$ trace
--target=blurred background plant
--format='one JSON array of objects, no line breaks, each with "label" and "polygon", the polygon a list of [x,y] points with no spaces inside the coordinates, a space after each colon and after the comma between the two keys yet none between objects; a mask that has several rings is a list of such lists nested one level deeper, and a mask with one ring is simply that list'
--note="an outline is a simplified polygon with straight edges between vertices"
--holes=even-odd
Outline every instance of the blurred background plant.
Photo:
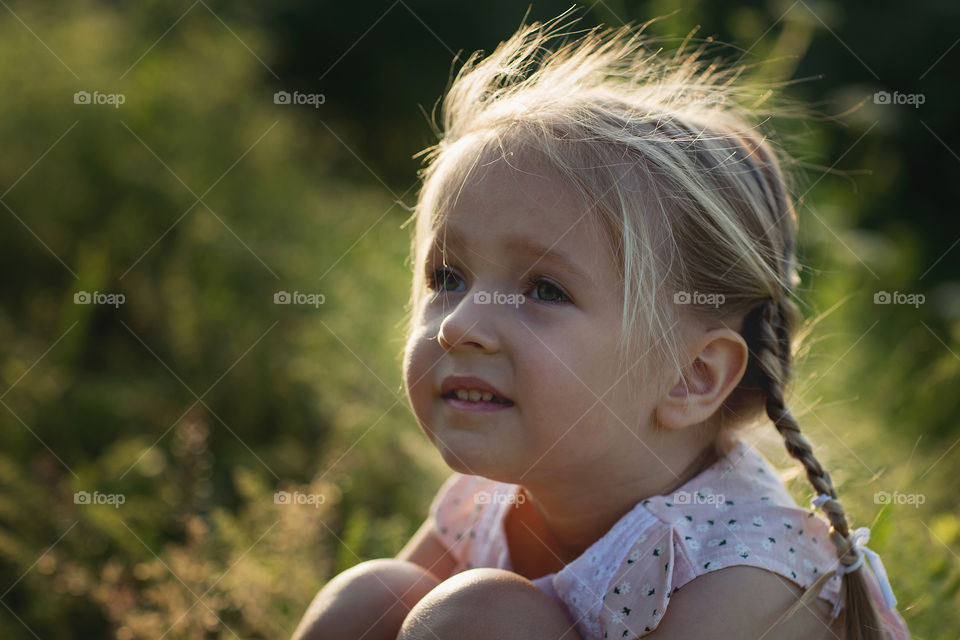
[{"label": "blurred background plant", "polygon": [[[409,280],[407,217],[415,196],[416,152],[435,141],[428,116],[444,90],[456,51],[491,50],[519,25],[528,7],[503,0],[455,9],[436,0],[383,3],[120,3],[87,0],[69,4],[11,1],[0,10],[0,266],[0,487],[0,638],[275,638],[289,635],[315,592],[332,575],[364,559],[394,555],[424,517],[431,497],[448,471],[421,433],[404,397],[400,374],[401,330]],[[669,45],[691,33],[729,43],[757,79],[804,79],[790,88],[791,96],[815,105],[826,117],[776,123],[786,145],[806,169],[800,190],[805,313],[820,318],[799,371],[793,406],[833,473],[854,524],[874,527],[870,546],[882,554],[907,621],[916,638],[954,637],[960,625],[960,521],[952,474],[960,461],[957,380],[960,363],[960,232],[955,69],[960,8],[930,1],[907,19],[902,8],[863,2],[693,2],[602,0],[583,7],[584,26],[665,17],[649,28]],[[776,463],[789,467],[772,427],[748,434]],[[569,4],[553,0],[531,4],[528,20],[553,18]],[[317,304],[274,304],[277,291],[323,295]],[[80,304],[82,292],[123,296],[123,304]],[[802,505],[811,495],[799,476],[789,484]],[[894,93],[924,97],[920,105],[898,103]],[[902,304],[907,294],[923,294],[923,303]],[[891,305],[874,302],[879,292],[891,293]],[[314,99],[297,105],[294,91]]]}]

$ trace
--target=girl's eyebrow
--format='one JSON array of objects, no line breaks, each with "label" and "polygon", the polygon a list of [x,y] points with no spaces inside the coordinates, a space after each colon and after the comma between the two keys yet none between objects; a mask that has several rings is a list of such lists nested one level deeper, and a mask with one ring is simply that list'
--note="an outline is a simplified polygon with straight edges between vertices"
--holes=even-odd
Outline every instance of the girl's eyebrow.
[{"label": "girl's eyebrow", "polygon": [[537,257],[537,261],[530,265],[528,270],[533,270],[537,262],[544,260],[553,262],[562,266],[573,275],[583,280],[584,284],[588,284],[590,280],[581,268],[577,266],[576,262],[564,252],[553,247],[548,247],[526,236],[511,236],[504,245],[510,250]]},{"label": "girl's eyebrow", "polygon": [[[583,284],[589,285],[591,280],[583,269],[567,254],[554,246],[547,247],[527,235],[510,235],[502,245],[507,253],[513,256],[520,254],[536,257],[536,261],[527,266],[527,271],[532,271],[538,262],[547,261],[560,265],[572,275],[582,280]],[[455,229],[449,227],[435,236],[435,246],[441,245],[441,236],[444,237],[443,243],[455,247],[465,247],[462,237]]]}]

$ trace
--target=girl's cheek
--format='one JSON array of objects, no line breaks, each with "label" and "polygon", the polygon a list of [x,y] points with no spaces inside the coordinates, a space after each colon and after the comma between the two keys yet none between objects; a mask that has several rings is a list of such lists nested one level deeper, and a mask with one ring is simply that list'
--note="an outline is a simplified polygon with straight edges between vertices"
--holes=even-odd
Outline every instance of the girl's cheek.
[{"label": "girl's cheek", "polygon": [[[427,340],[422,332],[419,331],[412,336],[405,349],[403,365],[403,375],[407,393],[415,410],[419,409],[422,403],[429,400],[432,390],[433,381],[429,370],[434,342]],[[435,354],[432,358],[434,362],[439,354]]]},{"label": "girl's cheek", "polygon": [[407,344],[405,348],[403,360],[403,370],[404,382],[407,389],[408,393],[412,395],[414,382],[419,377],[416,373],[418,354],[418,347],[419,341],[413,337]]}]

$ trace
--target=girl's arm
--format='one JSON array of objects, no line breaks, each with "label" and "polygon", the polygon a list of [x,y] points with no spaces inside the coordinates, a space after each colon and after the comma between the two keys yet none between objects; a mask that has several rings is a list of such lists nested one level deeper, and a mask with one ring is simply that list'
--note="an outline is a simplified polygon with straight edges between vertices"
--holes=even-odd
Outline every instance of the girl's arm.
[{"label": "girl's arm", "polygon": [[840,640],[844,638],[843,613],[831,623],[829,616],[830,607],[818,598],[790,619],[785,619],[782,614],[803,596],[803,590],[797,585],[771,572],[751,566],[731,566],[707,573],[694,579],[674,594],[658,628],[646,637],[658,640],[680,640],[693,637],[709,637],[721,640],[734,640],[742,638],[775,638],[779,640]]},{"label": "girl's arm", "polygon": [[447,548],[435,533],[429,517],[396,556],[397,560],[404,560],[418,565],[436,576],[439,582],[450,577],[456,565],[456,560]]}]

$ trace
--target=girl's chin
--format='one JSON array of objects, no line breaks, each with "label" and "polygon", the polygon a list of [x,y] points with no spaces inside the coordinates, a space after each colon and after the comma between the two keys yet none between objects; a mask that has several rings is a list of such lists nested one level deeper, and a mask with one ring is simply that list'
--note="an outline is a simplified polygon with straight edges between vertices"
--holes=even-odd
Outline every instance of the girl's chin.
[{"label": "girl's chin", "polygon": [[[441,433],[432,435],[430,439],[443,458],[449,468],[457,472],[470,475],[479,475],[490,478],[503,476],[506,472],[506,468],[511,467],[518,448],[503,447],[502,441],[483,436],[475,431],[466,432],[456,429],[445,429]],[[493,448],[490,442],[498,442],[499,446]]]}]

